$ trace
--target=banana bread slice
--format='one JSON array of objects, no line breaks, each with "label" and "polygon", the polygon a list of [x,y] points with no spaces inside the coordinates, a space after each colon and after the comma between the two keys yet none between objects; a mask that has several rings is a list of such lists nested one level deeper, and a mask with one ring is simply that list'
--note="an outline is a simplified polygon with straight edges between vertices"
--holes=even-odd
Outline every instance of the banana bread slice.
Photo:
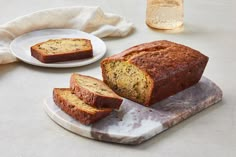
[{"label": "banana bread slice", "polygon": [[90,106],[80,99],[74,94],[73,94],[69,88],[54,88],[53,93],[53,98],[56,105],[59,106],[62,110],[75,119],[79,121],[83,124],[88,125],[93,123],[105,117],[111,113],[113,109],[107,108],[98,109]]},{"label": "banana bread slice", "polygon": [[31,56],[35,57],[35,58],[44,63],[50,63],[63,61],[67,61],[80,59],[89,58],[93,56],[93,53],[91,41],[87,39],[71,38],[64,38],[60,39],[54,39],[39,43],[31,47]]},{"label": "banana bread slice", "polygon": [[119,109],[120,106],[122,102],[122,98],[119,96],[114,92],[102,81],[92,77],[74,73],[74,74],[71,75],[70,84],[71,90],[81,99],[88,104],[94,107],[101,108],[105,107]]},{"label": "banana bread slice", "polygon": [[120,53],[104,59],[101,63],[102,73],[104,82],[119,95],[123,97],[127,98],[144,105],[148,106],[153,104],[157,102],[189,87],[197,83],[200,79],[208,61],[208,57],[202,54],[198,51],[183,45],[168,41],[156,41],[148,43],[141,44],[130,48]]}]

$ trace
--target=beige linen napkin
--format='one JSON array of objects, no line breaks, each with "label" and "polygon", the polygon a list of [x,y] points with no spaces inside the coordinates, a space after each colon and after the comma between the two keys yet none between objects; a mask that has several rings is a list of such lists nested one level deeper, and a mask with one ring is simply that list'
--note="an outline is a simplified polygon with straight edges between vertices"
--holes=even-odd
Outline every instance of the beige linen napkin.
[{"label": "beige linen napkin", "polygon": [[0,26],[0,64],[4,64],[16,61],[18,60],[10,53],[9,45],[14,38],[25,33],[41,29],[54,28],[69,28],[76,29],[90,33],[99,37],[122,37],[128,35],[133,28],[133,24],[126,20],[122,17],[114,14],[109,13],[105,13],[98,7],[87,7],[83,6],[81,7],[77,7],[57,8],[44,10],[32,13],[18,18],[14,20]]}]

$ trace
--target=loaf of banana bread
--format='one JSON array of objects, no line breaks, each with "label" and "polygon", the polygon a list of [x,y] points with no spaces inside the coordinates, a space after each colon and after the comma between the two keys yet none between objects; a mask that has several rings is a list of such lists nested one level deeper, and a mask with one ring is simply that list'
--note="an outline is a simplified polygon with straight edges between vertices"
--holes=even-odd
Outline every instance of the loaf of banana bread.
[{"label": "loaf of banana bread", "polygon": [[115,93],[102,81],[92,77],[74,73],[74,74],[71,75],[70,84],[71,89],[73,92],[74,93],[87,104],[97,108],[103,108],[105,107],[119,109],[120,106],[122,102],[122,98]]},{"label": "loaf of banana bread", "polygon": [[88,125],[93,123],[105,117],[111,113],[112,111],[112,109],[108,108],[97,109],[97,108],[92,107],[80,99],[74,94],[72,92],[69,88],[54,88],[53,93],[53,97],[55,104],[59,106],[63,111],[72,117],[79,121],[83,124]]},{"label": "loaf of banana bread", "polygon": [[91,42],[87,39],[71,38],[65,38],[61,39],[54,39],[39,43],[31,47],[31,56],[35,57],[35,58],[44,63],[50,63],[63,61],[67,61],[80,59],[89,58],[93,56],[93,51]]},{"label": "loaf of banana bread", "polygon": [[189,87],[197,83],[200,79],[208,61],[208,57],[202,54],[198,51],[183,45],[168,41],[161,40],[163,41],[156,41],[148,43],[141,44],[130,48],[120,53],[104,59],[101,63],[102,73],[104,82],[119,95],[144,105],[149,106],[157,102]]}]

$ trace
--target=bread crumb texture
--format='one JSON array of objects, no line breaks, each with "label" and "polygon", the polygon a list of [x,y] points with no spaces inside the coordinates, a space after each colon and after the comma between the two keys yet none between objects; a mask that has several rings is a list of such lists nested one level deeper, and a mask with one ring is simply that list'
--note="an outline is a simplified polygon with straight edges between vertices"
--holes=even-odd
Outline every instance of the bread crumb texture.
[{"label": "bread crumb texture", "polygon": [[38,48],[41,50],[43,50],[42,52],[46,55],[60,54],[65,53],[70,53],[75,51],[86,50],[84,51],[92,49],[91,48],[91,46],[88,40],[84,39],[57,39],[53,40],[49,40],[41,44],[40,43]]}]

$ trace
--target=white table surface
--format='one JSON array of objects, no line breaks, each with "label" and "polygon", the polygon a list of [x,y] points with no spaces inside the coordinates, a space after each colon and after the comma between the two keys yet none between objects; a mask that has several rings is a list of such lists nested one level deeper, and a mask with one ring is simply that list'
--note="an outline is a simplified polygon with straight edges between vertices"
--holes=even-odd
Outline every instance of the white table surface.
[{"label": "white table surface", "polygon": [[222,89],[224,93],[223,101],[168,130],[156,136],[150,140],[140,145],[134,146],[121,145],[101,142],[88,139],[78,136],[62,128],[51,120],[46,114],[43,109],[43,98],[51,96],[53,87],[67,87],[69,78],[71,73],[76,72],[101,78],[101,71],[99,66],[99,62],[91,65],[79,68],[61,69],[51,69],[32,66],[21,62],[4,65],[0,65],[0,157],[42,157],[53,156],[62,157],[66,156],[70,157],[105,156],[113,157],[117,156],[128,157],[132,156],[139,157],[149,156],[158,157],[165,157],[169,156],[182,157],[197,157],[201,156],[208,157],[236,157],[236,107],[235,103],[236,75],[236,50],[235,52],[236,41],[236,1],[230,0],[226,1],[222,0],[207,1],[203,0],[193,1],[185,0],[185,28],[184,32],[177,34],[163,33],[152,30],[145,25],[145,13],[146,1],[128,0],[101,0],[97,1],[91,0],[59,0],[55,1],[41,0],[30,0],[26,1],[12,0],[0,0],[0,25],[17,17],[37,10],[54,7],[82,5],[97,5],[101,6],[103,10],[124,16],[135,24],[136,30],[133,34],[125,38],[115,39],[104,39],[108,48],[107,56],[117,53],[133,45],[154,40],[165,39],[185,44],[199,50],[210,57],[210,59],[206,69],[204,75],[218,84]]}]

